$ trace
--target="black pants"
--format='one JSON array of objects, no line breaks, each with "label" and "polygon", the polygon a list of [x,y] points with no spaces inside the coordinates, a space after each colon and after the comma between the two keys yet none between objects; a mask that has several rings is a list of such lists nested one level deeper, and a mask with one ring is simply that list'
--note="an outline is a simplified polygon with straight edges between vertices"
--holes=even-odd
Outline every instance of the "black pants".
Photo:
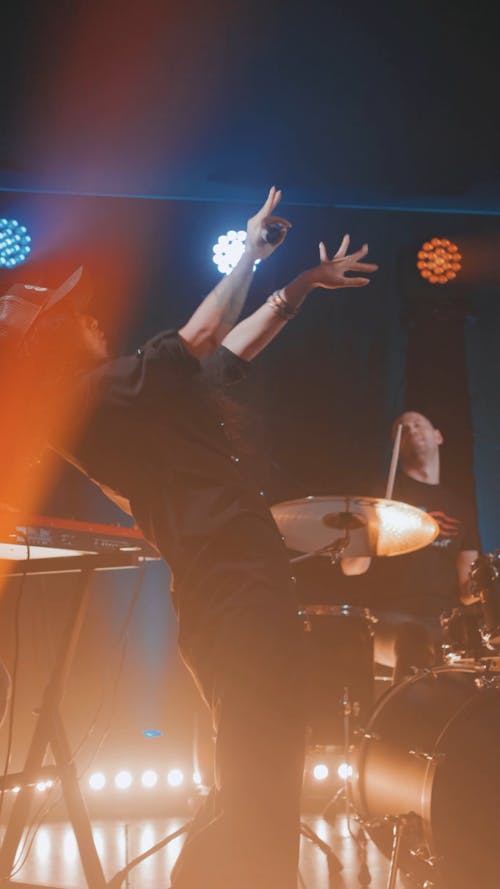
[{"label": "black pants", "polygon": [[305,710],[303,701],[302,634],[285,554],[274,532],[247,517],[231,529],[207,554],[198,581],[190,584],[189,594],[178,593],[181,653],[212,713],[216,732],[216,784],[194,823],[172,875],[173,889],[296,889],[299,840],[300,800],[304,760]]}]

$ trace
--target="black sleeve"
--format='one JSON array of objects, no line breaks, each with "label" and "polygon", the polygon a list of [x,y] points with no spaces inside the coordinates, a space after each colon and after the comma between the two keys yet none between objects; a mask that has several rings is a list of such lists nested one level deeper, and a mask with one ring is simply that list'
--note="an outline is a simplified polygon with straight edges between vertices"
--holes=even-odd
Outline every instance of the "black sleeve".
[{"label": "black sleeve", "polygon": [[481,548],[480,540],[475,511],[472,507],[468,506],[466,513],[464,515],[462,539],[460,545],[460,551],[467,551],[474,550],[480,552]]},{"label": "black sleeve", "polygon": [[176,330],[165,330],[146,342],[142,348],[138,350],[137,354],[143,361],[146,373],[151,374],[160,379],[164,375],[169,377],[173,381],[175,377],[179,381],[199,372],[200,366],[198,359],[189,352]]},{"label": "black sleeve", "polygon": [[201,366],[203,375],[213,386],[223,387],[237,383],[245,379],[248,373],[249,365],[245,360],[236,355],[224,346],[220,345],[212,354],[201,360]]},{"label": "black sleeve", "polygon": [[82,382],[86,387],[86,400],[89,405],[94,401],[111,406],[122,406],[133,402],[145,400],[149,401],[157,397],[175,396],[200,370],[199,360],[191,355],[175,330],[167,330],[147,341],[135,354],[117,358],[105,363],[83,378]]}]

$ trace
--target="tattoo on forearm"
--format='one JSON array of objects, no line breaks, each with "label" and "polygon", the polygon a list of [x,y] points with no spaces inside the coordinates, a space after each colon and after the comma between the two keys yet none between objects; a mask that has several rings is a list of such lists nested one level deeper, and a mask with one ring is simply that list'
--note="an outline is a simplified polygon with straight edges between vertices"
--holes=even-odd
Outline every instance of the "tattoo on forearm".
[{"label": "tattoo on forearm", "polygon": [[223,281],[214,289],[213,294],[216,304],[220,307],[221,313],[221,323],[230,328],[233,326],[241,313],[249,290],[251,279],[251,274],[246,281],[236,287],[227,280]]}]

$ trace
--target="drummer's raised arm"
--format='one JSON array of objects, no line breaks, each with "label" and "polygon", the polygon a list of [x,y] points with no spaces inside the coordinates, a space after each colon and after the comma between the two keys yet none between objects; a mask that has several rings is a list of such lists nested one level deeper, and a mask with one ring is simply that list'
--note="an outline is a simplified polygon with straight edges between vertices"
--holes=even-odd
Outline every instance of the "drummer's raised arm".
[{"label": "drummer's raised arm", "polygon": [[371,557],[364,557],[360,556],[358,557],[345,557],[340,560],[341,568],[344,575],[349,576],[361,575],[367,572],[371,564]]}]

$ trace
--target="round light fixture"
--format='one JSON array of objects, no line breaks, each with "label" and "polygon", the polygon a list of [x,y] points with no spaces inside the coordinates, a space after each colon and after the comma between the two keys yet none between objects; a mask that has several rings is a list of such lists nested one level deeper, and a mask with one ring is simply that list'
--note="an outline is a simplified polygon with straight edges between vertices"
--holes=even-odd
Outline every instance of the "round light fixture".
[{"label": "round light fixture", "polygon": [[455,279],[461,268],[462,256],[457,245],[446,238],[435,238],[424,243],[418,253],[416,264],[421,276],[431,284],[446,284]]}]

